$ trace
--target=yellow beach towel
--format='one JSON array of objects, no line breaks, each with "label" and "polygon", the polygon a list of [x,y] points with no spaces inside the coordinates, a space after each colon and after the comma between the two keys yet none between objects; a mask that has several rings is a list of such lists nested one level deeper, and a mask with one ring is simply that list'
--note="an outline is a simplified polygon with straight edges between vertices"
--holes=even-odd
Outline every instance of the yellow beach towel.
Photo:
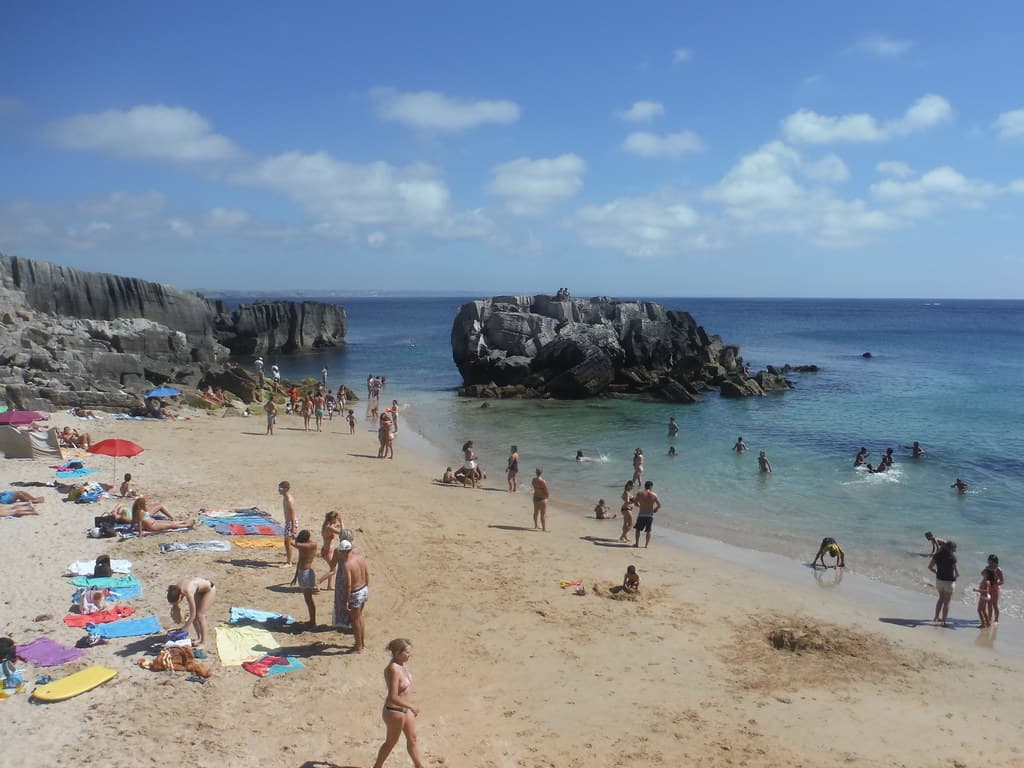
[{"label": "yellow beach towel", "polygon": [[260,536],[262,537],[240,538],[233,538],[232,543],[241,548],[265,548],[276,547],[280,548],[282,545],[282,539],[279,537],[272,537]]},{"label": "yellow beach towel", "polygon": [[229,627],[225,625],[217,628],[216,636],[218,653],[222,666],[240,666],[243,662],[256,660],[279,648],[279,644],[272,634],[265,629],[248,626]]}]

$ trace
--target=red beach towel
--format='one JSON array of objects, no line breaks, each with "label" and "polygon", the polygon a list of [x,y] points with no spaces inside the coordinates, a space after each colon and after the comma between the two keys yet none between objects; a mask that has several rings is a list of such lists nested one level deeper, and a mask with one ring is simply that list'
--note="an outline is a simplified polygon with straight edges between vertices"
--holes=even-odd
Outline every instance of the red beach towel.
[{"label": "red beach towel", "polygon": [[129,606],[117,605],[109,609],[91,614],[70,614],[65,616],[63,620],[67,626],[72,627],[84,628],[88,624],[97,624],[113,622],[130,616],[135,612],[135,608]]},{"label": "red beach towel", "polygon": [[259,677],[263,677],[267,675],[271,667],[278,665],[288,666],[290,663],[287,658],[280,656],[267,655],[256,661],[252,662],[244,662],[242,665],[244,669]]}]

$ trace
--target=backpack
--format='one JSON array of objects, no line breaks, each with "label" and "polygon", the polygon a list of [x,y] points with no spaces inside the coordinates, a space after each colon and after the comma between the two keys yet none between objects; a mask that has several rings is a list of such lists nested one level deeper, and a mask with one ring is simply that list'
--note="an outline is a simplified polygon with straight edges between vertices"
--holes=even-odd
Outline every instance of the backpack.
[{"label": "backpack", "polygon": [[[95,563],[94,568],[93,577],[111,577],[113,574],[109,555],[104,554],[97,557]],[[102,531],[102,526],[100,526]]]}]

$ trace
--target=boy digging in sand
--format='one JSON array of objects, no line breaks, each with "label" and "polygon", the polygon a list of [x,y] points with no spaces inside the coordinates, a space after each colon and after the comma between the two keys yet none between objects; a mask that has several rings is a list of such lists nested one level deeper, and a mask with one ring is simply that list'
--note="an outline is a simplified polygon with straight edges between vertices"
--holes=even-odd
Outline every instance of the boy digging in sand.
[{"label": "boy digging in sand", "polygon": [[292,546],[298,551],[298,562],[296,570],[296,579],[302,591],[309,613],[309,625],[311,629],[317,627],[315,603],[313,597],[313,591],[316,586],[316,577],[312,566],[317,554],[318,548],[316,542],[311,540],[311,534],[308,529],[304,529],[295,536],[290,537]]},{"label": "boy digging in sand", "polygon": [[639,590],[640,582],[640,578],[636,570],[635,565],[629,565],[625,574],[622,586],[623,591],[629,593],[637,593]]}]

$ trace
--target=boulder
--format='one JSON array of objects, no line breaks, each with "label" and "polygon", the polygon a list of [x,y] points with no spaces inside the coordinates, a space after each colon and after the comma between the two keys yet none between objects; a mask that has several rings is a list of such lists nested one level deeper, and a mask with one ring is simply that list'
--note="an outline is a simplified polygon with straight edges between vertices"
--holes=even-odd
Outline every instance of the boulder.
[{"label": "boulder", "polygon": [[707,333],[688,312],[670,311],[655,302],[619,301],[605,297],[563,300],[542,296],[497,296],[462,304],[453,321],[451,336],[452,355],[464,382],[459,394],[478,397],[537,396],[584,398],[607,394],[642,393],[673,402],[695,402],[700,391],[734,380],[730,396],[747,396],[764,394],[758,381],[741,375],[744,369],[738,346],[724,344],[719,336]]}]

